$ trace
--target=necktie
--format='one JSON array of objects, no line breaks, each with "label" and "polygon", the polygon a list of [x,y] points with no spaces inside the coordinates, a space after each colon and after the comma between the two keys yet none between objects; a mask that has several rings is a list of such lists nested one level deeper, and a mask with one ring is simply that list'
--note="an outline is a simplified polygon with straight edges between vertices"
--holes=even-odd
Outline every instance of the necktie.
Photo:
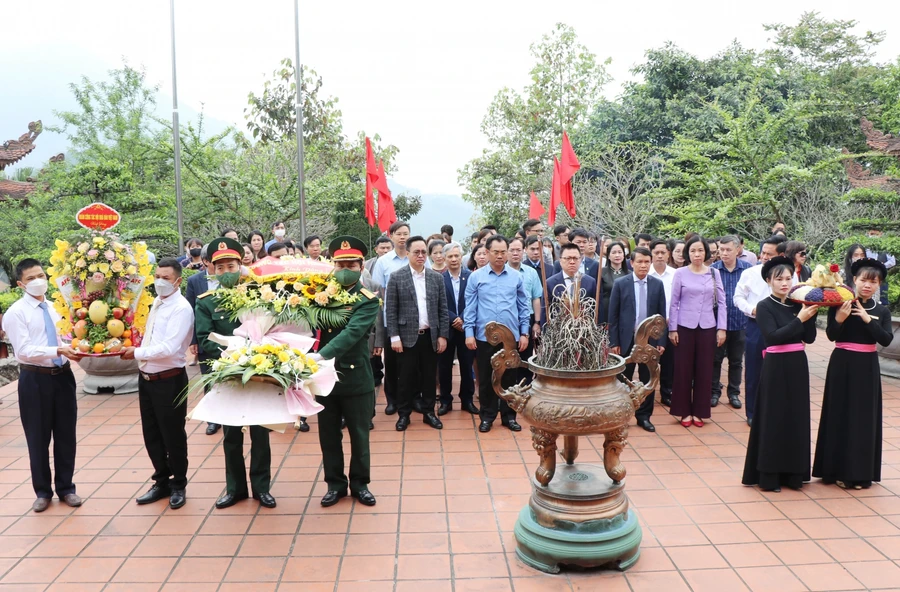
[{"label": "necktie", "polygon": [[639,281],[639,289],[637,313],[635,325],[635,329],[637,329],[638,325],[647,317],[647,302],[646,283],[646,279]]},{"label": "necktie", "polygon": [[[47,340],[47,345],[53,347],[58,347],[59,344],[55,325],[49,313],[47,301],[43,301],[39,303],[39,307],[42,309],[46,336]],[[63,362],[61,357],[57,357],[52,359],[53,364],[57,366],[62,366]]]}]

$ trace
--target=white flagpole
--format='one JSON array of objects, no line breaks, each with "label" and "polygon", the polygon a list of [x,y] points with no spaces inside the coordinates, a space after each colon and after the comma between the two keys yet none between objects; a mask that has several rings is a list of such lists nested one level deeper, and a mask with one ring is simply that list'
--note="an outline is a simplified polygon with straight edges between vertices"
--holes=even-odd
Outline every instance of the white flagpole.
[{"label": "white flagpole", "polygon": [[184,245],[184,227],[182,193],[181,172],[180,137],[180,132],[178,108],[176,70],[175,29],[175,0],[170,0],[171,42],[172,70],[172,86],[173,108],[172,112],[175,177],[175,185],[177,214],[178,248],[179,255]]}]

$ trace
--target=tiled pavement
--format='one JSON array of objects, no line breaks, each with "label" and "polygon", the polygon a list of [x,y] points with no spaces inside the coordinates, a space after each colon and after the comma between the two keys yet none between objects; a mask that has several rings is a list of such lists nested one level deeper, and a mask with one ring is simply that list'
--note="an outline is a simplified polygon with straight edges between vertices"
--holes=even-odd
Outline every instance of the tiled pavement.
[{"label": "tiled pavement", "polygon": [[[439,433],[415,420],[405,435],[393,430],[393,419],[379,414],[372,437],[373,491],[379,498],[374,509],[346,500],[327,510],[317,503],[325,490],[314,420],[311,433],[272,434],[275,510],[264,510],[251,500],[220,512],[212,507],[224,484],[220,436],[208,437],[196,422],[189,423],[191,470],[187,506],[174,512],[163,503],[138,507],[132,499],[147,488],[151,467],[143,449],[136,396],[80,396],[77,486],[86,503],[76,511],[56,502],[44,514],[34,515],[25,443],[18,417],[14,384],[0,388],[0,587],[5,590],[150,591],[164,590],[341,591],[449,591],[666,590],[843,590],[900,588],[900,382],[885,380],[884,480],[869,490],[849,492],[812,482],[799,491],[766,494],[739,484],[748,429],[740,413],[720,404],[706,428],[685,430],[657,406],[655,435],[633,428],[624,459],[628,471],[627,490],[645,528],[641,559],[629,572],[585,572],[548,576],[524,567],[515,557],[512,527],[530,492],[529,475],[537,463],[527,430],[515,436],[497,424],[490,434],[479,434],[472,417],[457,410],[444,418],[445,429]],[[830,345],[820,333],[820,342],[810,348],[814,434]],[[600,461],[601,439],[591,439],[591,446],[583,445],[579,461]]]}]

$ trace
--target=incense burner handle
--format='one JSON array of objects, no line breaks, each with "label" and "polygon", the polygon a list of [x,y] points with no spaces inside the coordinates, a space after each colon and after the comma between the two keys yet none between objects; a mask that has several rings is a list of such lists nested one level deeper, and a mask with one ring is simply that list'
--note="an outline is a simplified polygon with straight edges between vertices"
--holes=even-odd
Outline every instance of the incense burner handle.
[{"label": "incense burner handle", "polygon": [[522,362],[517,349],[518,344],[509,328],[502,324],[492,321],[486,325],[485,334],[488,343],[495,346],[502,343],[503,348],[491,357],[492,375],[492,387],[498,395],[512,405],[514,394],[505,394],[502,385],[502,378],[506,371],[520,367]]},{"label": "incense burner handle", "polygon": [[659,360],[661,355],[658,349],[649,343],[650,339],[658,339],[662,336],[665,329],[665,320],[662,316],[657,314],[647,318],[639,325],[636,333],[634,345],[628,357],[624,360],[625,364],[639,363],[647,365],[650,371],[650,379],[648,383],[626,381],[630,389],[630,397],[635,410],[639,408],[644,399],[657,388],[660,376]]}]

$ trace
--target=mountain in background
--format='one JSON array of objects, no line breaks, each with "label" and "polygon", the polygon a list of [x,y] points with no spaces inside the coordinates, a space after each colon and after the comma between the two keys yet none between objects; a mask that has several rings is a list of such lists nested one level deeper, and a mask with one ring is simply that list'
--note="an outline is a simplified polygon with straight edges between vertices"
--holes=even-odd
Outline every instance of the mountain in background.
[{"label": "mountain in background", "polygon": [[466,234],[470,234],[475,231],[471,226],[471,219],[475,208],[458,195],[438,194],[423,194],[417,189],[404,186],[389,178],[389,186],[394,196],[403,193],[410,195],[420,195],[422,200],[422,208],[410,221],[412,235],[421,235],[426,237],[431,234],[439,233],[442,225],[449,224],[454,227],[454,237],[457,241]]}]

